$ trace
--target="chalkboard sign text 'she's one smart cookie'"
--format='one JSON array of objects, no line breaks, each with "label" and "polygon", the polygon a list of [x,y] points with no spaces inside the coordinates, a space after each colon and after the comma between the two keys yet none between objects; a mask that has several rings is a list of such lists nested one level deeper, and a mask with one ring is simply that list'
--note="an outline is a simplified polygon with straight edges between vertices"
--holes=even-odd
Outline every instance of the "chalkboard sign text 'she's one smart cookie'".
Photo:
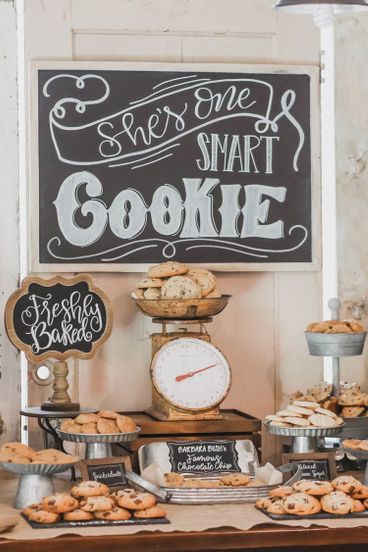
[{"label": "chalkboard sign text 'she's one smart cookie'", "polygon": [[109,67],[96,63],[87,70],[82,63],[36,62],[34,77],[33,103],[37,108],[35,129],[38,133],[38,151],[32,152],[33,185],[38,187],[39,204],[32,206],[34,268],[50,265],[62,270],[77,266],[103,270],[110,264],[118,270],[132,270],[174,258],[193,264],[200,263],[219,269],[246,269],[247,264],[311,264],[315,255],[313,244],[315,213],[312,208],[319,193],[311,179],[318,179],[318,156],[312,124],[317,118],[317,80],[314,68],[279,66],[186,66],[159,64],[118,64]]}]

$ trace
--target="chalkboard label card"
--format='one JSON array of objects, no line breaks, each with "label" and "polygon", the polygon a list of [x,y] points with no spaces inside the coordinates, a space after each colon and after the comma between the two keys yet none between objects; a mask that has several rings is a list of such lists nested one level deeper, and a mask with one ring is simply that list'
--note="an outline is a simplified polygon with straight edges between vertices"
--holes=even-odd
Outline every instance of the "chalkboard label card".
[{"label": "chalkboard label card", "polygon": [[68,386],[67,380],[68,370],[66,358],[75,357],[86,359],[95,356],[97,350],[108,338],[112,329],[112,313],[109,299],[103,291],[95,287],[89,275],[83,274],[69,279],[58,276],[48,280],[35,277],[29,277],[24,279],[20,288],[13,293],[7,302],[5,310],[5,320],[8,337],[17,348],[23,351],[31,362],[37,363],[49,359],[56,359],[54,366],[54,393],[51,400],[41,404],[44,410],[79,410],[79,403],[72,403],[67,392]]},{"label": "chalkboard label card", "polygon": [[101,459],[85,459],[80,462],[80,469],[83,480],[97,481],[106,485],[111,488],[126,487],[130,485],[124,475],[126,471],[130,471],[132,470],[130,457],[126,456],[121,457],[109,457]]},{"label": "chalkboard label card", "polygon": [[222,472],[241,472],[238,462],[238,454],[235,448],[236,442],[231,440],[213,441],[207,441],[179,442],[166,442],[169,449],[169,460],[171,464],[173,472],[182,473],[199,473]]},{"label": "chalkboard label card", "polygon": [[322,453],[282,454],[282,461],[284,465],[290,462],[294,462],[302,468],[302,474],[301,479],[318,480],[326,480],[330,481],[336,477],[336,468],[335,453],[331,452],[329,453]]},{"label": "chalkboard label card", "polygon": [[140,271],[150,264],[175,259],[219,270],[299,270],[318,266],[319,194],[319,127],[318,104],[319,68],[299,66],[194,64],[165,64],[57,62],[34,62],[32,74],[32,176],[32,268],[64,271],[99,270]]}]

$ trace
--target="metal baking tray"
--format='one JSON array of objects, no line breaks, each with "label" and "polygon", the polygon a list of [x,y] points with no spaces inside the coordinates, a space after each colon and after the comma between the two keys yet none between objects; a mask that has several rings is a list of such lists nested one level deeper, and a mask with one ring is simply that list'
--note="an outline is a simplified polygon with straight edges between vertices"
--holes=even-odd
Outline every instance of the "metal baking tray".
[{"label": "metal baking tray", "polygon": [[66,528],[64,529],[79,527],[92,527],[121,526],[161,524],[170,524],[171,522],[166,518],[137,519],[133,518],[128,520],[112,521],[101,520],[81,521],[62,521],[51,524],[42,524],[31,521],[23,514],[21,514],[22,516],[33,529],[45,529]]},{"label": "metal baking tray", "polygon": [[324,519],[348,519],[359,518],[368,519],[368,511],[363,512],[359,512],[342,515],[343,514],[332,514],[324,512],[321,512],[317,514],[309,515],[302,515],[280,514],[273,514],[266,511],[262,511],[266,516],[274,520],[294,520],[309,519],[313,520]]},{"label": "metal baking tray", "polygon": [[[166,486],[159,488],[167,492],[166,502],[176,504],[209,504],[250,503],[255,502],[259,498],[264,498],[268,496],[270,490],[278,486],[263,485],[265,486],[202,488],[187,488]],[[164,473],[172,471],[169,448],[166,442],[159,442],[141,446],[138,452],[139,463],[141,472],[151,464],[156,463]],[[257,451],[250,439],[234,441],[236,451],[238,455],[238,464],[242,473],[246,473],[254,480],[255,470],[259,465]],[[287,483],[291,484],[301,478],[302,470],[298,464],[290,463],[277,469],[284,474],[295,473]],[[228,472],[187,473],[183,473],[184,477],[196,478],[211,481],[217,480]],[[188,445],[188,441],[182,443]]]}]

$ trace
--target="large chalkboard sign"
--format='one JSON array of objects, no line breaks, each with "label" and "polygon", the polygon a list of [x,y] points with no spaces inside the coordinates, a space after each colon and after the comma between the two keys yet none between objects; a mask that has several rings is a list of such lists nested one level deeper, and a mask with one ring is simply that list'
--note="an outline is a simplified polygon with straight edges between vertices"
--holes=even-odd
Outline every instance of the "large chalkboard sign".
[{"label": "large chalkboard sign", "polygon": [[[38,202],[33,213],[37,219],[33,242],[35,268],[45,264],[88,266],[101,271],[111,264],[119,270],[133,270],[144,265],[172,259],[227,269],[233,265],[246,269],[247,264],[288,263],[310,263],[312,258],[311,116],[315,106],[316,74],[313,69],[264,66],[221,68],[192,66],[184,70],[178,65],[162,65],[116,64],[116,70],[97,63],[87,69],[80,63],[59,63],[38,64],[35,77],[38,113],[35,126],[38,131],[38,157],[33,175],[38,187]],[[314,163],[318,163],[318,153],[314,148]]]},{"label": "large chalkboard sign", "polygon": [[7,303],[5,315],[7,332],[10,339],[17,347],[25,352],[28,359],[34,362],[39,362],[48,358],[63,360],[71,356],[76,356],[80,358],[90,358],[95,355],[97,348],[102,345],[111,333],[112,319],[110,303],[107,297],[100,289],[96,288],[88,275],[80,275],[70,279],[66,279],[58,276],[49,280],[38,278],[26,278],[19,289],[11,295]]},{"label": "large chalkboard sign", "polygon": [[169,458],[173,472],[182,473],[197,473],[220,472],[240,472],[238,461],[238,455],[235,449],[235,441],[225,440],[221,441],[218,440],[214,441],[175,442],[167,442],[169,449]]}]

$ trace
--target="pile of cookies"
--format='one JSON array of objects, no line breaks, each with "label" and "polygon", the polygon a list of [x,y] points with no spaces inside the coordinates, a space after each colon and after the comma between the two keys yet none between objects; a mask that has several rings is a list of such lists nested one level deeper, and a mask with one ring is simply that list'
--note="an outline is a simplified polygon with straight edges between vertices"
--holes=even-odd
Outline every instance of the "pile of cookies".
[{"label": "pile of cookies", "polygon": [[351,334],[352,333],[362,333],[366,331],[364,327],[357,321],[353,319],[349,320],[330,320],[319,322],[315,322],[308,325],[306,329],[307,332],[316,333],[334,334],[345,333]]},{"label": "pile of cookies", "polygon": [[230,487],[243,487],[248,486],[251,481],[250,477],[244,473],[237,473],[224,475],[217,479],[209,480],[197,478],[186,478],[181,474],[173,472],[165,474],[165,480],[168,487],[183,488],[207,488]]},{"label": "pile of cookies", "polygon": [[342,442],[342,446],[348,449],[358,450],[363,451],[367,451],[368,453],[368,440],[350,439],[346,439]]},{"label": "pile of cookies", "polygon": [[75,419],[68,419],[63,421],[60,426],[60,430],[67,433],[88,434],[106,434],[131,433],[137,431],[137,427],[134,421],[130,418],[113,411],[101,411],[96,414],[94,413],[79,414]]},{"label": "pile of cookies", "polygon": [[212,298],[218,298],[222,296],[221,292],[216,288],[216,279],[213,273],[207,270],[200,268],[191,268],[187,265],[176,261],[169,261],[151,267],[147,275],[137,283],[136,289],[132,294],[132,298],[141,300],[144,299],[154,300],[167,299],[174,300],[189,299]]},{"label": "pile of cookies", "polygon": [[71,464],[79,461],[79,457],[73,456],[56,449],[46,449],[38,451],[35,451],[30,447],[24,444],[17,442],[4,443],[0,449],[0,462],[19,464]]},{"label": "pile of cookies", "polygon": [[291,486],[284,486],[276,488],[270,491],[269,497],[257,500],[256,507],[271,514],[306,516],[317,514],[321,512],[338,515],[344,515],[352,513],[363,512],[368,509],[368,487],[363,485],[353,477],[342,475],[330,482],[326,481],[320,481],[302,480],[298,481]]},{"label": "pile of cookies", "polygon": [[361,417],[368,416],[368,394],[363,392],[359,384],[354,383],[340,382],[340,394],[338,398],[332,395],[333,389],[332,385],[322,381],[321,384],[313,386],[307,390],[304,394],[298,390],[291,398],[299,400],[306,400],[318,402],[321,407],[331,411],[344,418]]},{"label": "pile of cookies", "polygon": [[70,494],[64,493],[58,493],[46,497],[38,504],[33,504],[24,509],[22,513],[31,521],[41,524],[51,524],[56,523],[62,519],[69,522],[98,520],[111,521],[119,521],[128,520],[132,517],[139,519],[145,519],[162,518],[166,516],[166,512],[157,503],[155,496],[146,492],[138,492],[130,488],[119,490],[110,494],[108,487],[100,482],[92,481],[82,481],[71,489]]},{"label": "pile of cookies", "polygon": [[343,419],[330,410],[321,407],[318,402],[306,400],[299,400],[297,399],[287,406],[286,409],[278,411],[275,415],[269,415],[264,419],[272,426],[286,428],[297,428],[301,429],[308,428],[332,428],[344,424]]}]

